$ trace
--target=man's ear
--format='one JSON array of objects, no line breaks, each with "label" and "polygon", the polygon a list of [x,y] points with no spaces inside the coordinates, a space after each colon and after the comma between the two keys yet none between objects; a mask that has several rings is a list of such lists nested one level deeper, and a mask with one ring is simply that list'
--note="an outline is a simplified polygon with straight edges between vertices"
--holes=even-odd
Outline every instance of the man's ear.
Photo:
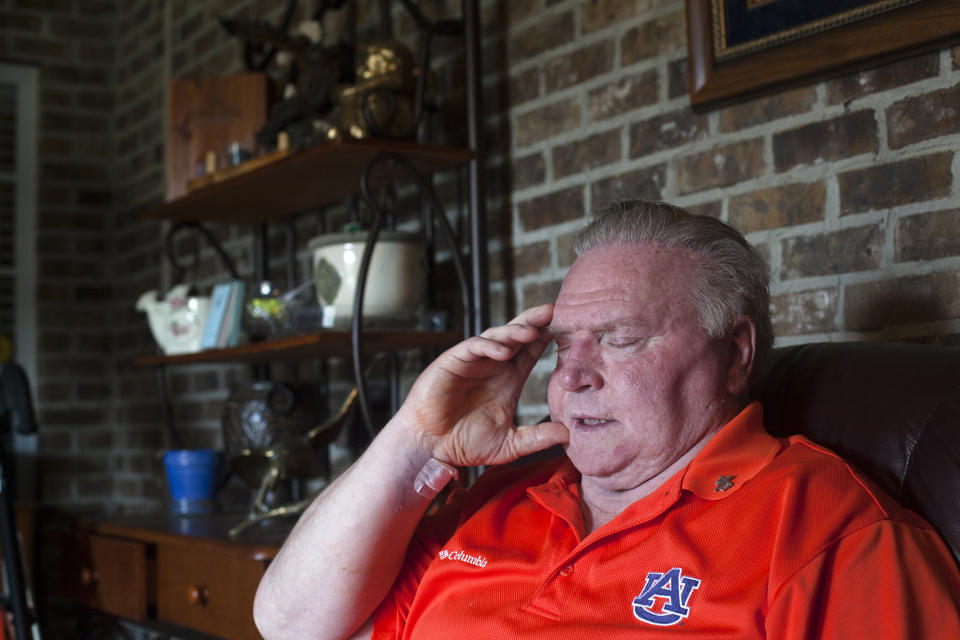
[{"label": "man's ear", "polygon": [[744,316],[734,327],[730,335],[728,349],[729,356],[726,386],[728,393],[734,396],[738,396],[746,392],[753,365],[756,343],[756,326],[751,318]]}]

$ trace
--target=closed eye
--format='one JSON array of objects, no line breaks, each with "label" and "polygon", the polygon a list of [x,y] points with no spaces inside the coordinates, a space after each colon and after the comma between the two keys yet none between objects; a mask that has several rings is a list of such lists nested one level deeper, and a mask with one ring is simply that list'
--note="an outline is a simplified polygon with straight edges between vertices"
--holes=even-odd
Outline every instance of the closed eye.
[{"label": "closed eye", "polygon": [[622,337],[618,338],[605,338],[603,343],[614,348],[626,348],[634,346],[642,342],[644,339],[629,337]]}]

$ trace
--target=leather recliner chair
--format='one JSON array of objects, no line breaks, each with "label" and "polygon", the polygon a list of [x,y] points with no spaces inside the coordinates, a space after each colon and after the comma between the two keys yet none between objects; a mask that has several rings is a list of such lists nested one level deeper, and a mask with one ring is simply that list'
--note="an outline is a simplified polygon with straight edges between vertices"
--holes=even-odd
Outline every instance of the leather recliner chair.
[{"label": "leather recliner chair", "polygon": [[887,343],[815,343],[776,349],[753,394],[764,403],[766,428],[774,435],[783,436],[799,433],[841,455],[908,508],[924,516],[939,531],[960,564],[960,348],[915,344]]}]

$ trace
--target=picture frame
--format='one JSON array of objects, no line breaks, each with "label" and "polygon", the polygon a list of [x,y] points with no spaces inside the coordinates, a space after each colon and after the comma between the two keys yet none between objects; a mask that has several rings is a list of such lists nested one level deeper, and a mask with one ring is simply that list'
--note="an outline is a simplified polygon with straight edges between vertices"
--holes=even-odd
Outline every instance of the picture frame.
[{"label": "picture frame", "polygon": [[[690,102],[695,109],[709,108],[767,92],[848,72],[928,51],[960,41],[960,3],[955,0],[913,0],[897,2],[871,14],[872,5],[888,4],[890,0],[862,0],[863,16],[790,39],[779,39],[776,34],[766,34],[767,41],[732,58],[718,61],[715,55],[715,35],[719,33],[713,22],[713,10],[723,6],[723,0],[686,0],[689,66]],[[752,2],[774,8],[781,2],[810,2],[806,0],[738,0],[744,3]]]}]

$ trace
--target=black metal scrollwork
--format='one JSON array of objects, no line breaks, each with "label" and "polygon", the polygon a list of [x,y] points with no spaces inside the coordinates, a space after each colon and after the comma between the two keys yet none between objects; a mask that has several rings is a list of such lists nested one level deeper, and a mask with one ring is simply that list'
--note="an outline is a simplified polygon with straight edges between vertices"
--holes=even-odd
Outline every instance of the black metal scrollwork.
[{"label": "black metal scrollwork", "polygon": [[205,227],[197,222],[189,221],[182,221],[173,225],[166,234],[165,245],[168,258],[171,264],[177,270],[178,280],[187,269],[196,265],[198,258],[196,254],[193,255],[193,262],[185,266],[176,252],[174,244],[174,237],[182,231],[188,229],[196,231],[204,237],[217,254],[233,279],[241,279],[233,261],[213,234]]},{"label": "black metal scrollwork", "polygon": [[437,226],[449,248],[460,287],[463,308],[464,336],[468,337],[471,332],[471,292],[457,240],[441,205],[428,182],[407,158],[398,154],[382,153],[370,159],[365,167],[361,180],[361,195],[373,215],[373,222],[367,235],[364,253],[359,266],[357,287],[353,303],[353,313],[351,326],[352,338],[352,354],[356,385],[361,413],[367,430],[372,438],[377,434],[371,415],[361,363],[363,298],[374,246],[387,218],[395,215],[395,211],[385,209],[384,205],[395,207],[400,203],[393,197],[386,203],[374,193],[371,184],[374,171],[378,166],[384,165],[393,170],[400,169],[414,184],[421,195],[427,198],[430,208],[430,223]]}]

